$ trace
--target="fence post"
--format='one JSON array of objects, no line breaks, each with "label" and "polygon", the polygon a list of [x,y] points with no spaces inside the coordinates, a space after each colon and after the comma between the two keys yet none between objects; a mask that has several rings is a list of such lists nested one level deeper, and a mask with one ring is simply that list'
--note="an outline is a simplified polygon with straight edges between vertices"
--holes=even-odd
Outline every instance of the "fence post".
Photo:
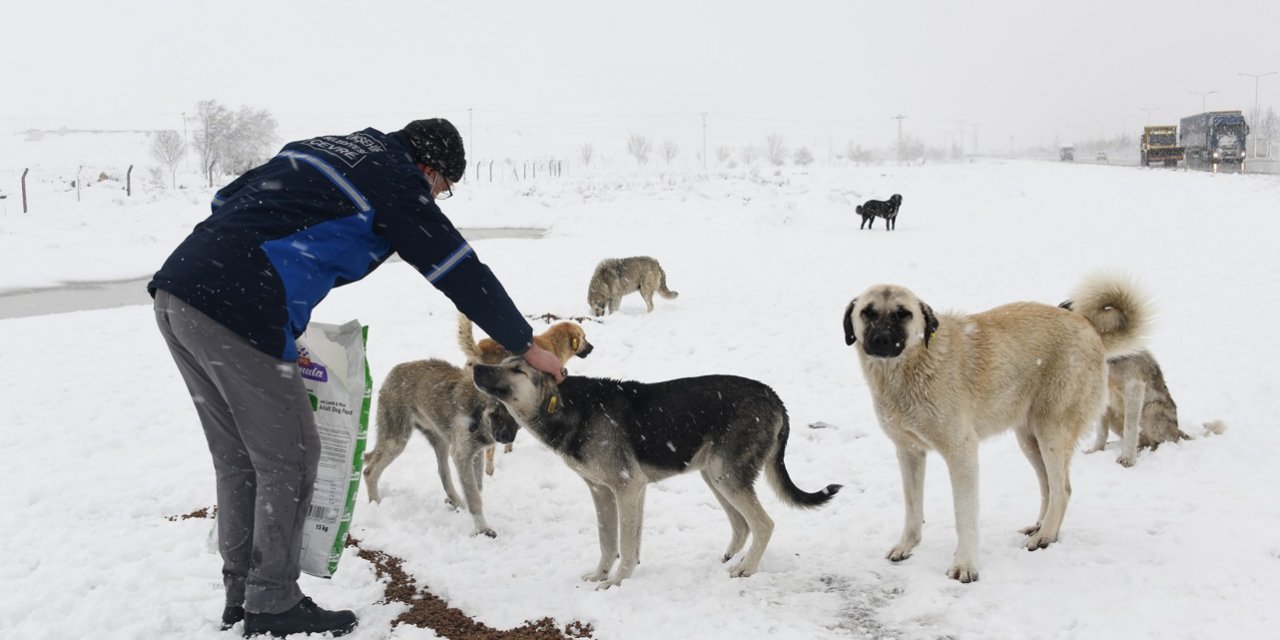
[{"label": "fence post", "polygon": [[28,212],[27,190],[26,185],[26,178],[30,168],[24,168],[21,180],[21,186],[23,205],[23,212],[24,214]]},{"label": "fence post", "polygon": [[519,170],[514,167],[514,164],[512,167],[515,180],[519,183],[520,177]]},{"label": "fence post", "polygon": [[494,161],[491,160],[489,164],[489,180],[492,184],[493,180],[493,167]]},{"label": "fence post", "polygon": [[126,195],[131,197],[131,173],[133,169],[133,165],[130,165],[127,171],[126,176]]},{"label": "fence post", "polygon": [[77,171],[75,183],[76,192],[77,196],[77,202],[81,202],[81,182],[82,184],[81,173],[84,165],[79,165]]}]

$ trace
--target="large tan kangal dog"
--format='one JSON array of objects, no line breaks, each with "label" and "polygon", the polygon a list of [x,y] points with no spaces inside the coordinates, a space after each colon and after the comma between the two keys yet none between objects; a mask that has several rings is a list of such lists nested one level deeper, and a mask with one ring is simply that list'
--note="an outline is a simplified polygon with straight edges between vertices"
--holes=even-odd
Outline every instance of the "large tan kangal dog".
[{"label": "large tan kangal dog", "polygon": [[894,563],[908,558],[921,539],[926,451],[936,450],[947,463],[953,490],[958,544],[948,576],[965,583],[978,580],[978,441],[1012,427],[1039,480],[1042,501],[1036,523],[1024,529],[1027,550],[1041,549],[1057,541],[1070,493],[1069,464],[1079,439],[1102,415],[1107,403],[1107,358],[1136,351],[1150,316],[1145,298],[1125,279],[1094,276],[1076,291],[1074,311],[1038,303],[1018,302],[975,314],[936,314],[911,291],[896,285],[875,285],[849,303],[843,321],[847,345],[860,344],[857,352],[881,426],[896,446],[904,490],[906,518],[900,541],[886,554]]}]

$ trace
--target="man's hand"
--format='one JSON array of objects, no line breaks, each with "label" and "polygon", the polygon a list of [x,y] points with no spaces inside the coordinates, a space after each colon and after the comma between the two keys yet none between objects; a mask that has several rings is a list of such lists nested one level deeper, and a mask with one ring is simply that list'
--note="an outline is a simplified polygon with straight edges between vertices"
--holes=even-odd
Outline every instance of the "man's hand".
[{"label": "man's hand", "polygon": [[533,344],[522,356],[531,366],[552,376],[557,384],[563,382],[566,373],[562,368],[560,360],[552,353]]}]

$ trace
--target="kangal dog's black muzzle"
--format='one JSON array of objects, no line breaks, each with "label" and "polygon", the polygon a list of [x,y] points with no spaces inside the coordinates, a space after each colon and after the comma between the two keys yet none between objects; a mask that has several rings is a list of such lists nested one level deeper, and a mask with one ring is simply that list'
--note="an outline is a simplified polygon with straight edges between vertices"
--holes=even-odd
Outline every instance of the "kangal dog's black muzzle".
[{"label": "kangal dog's black muzzle", "polygon": [[869,357],[892,358],[901,355],[907,343],[907,333],[902,325],[888,323],[876,323],[865,328],[863,338],[863,350]]}]

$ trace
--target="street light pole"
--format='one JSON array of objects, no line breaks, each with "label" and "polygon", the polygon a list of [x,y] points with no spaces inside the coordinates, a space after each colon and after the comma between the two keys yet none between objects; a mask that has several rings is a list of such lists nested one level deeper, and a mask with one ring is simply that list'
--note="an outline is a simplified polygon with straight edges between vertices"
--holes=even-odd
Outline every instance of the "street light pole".
[{"label": "street light pole", "polygon": [[1157,110],[1154,108],[1139,108],[1139,110],[1146,112],[1146,125],[1150,127],[1150,115],[1152,111]]},{"label": "street light pole", "polygon": [[1207,96],[1219,92],[1216,90],[1205,92],[1200,92],[1192,91],[1188,93],[1195,95],[1198,95],[1202,97],[1202,107],[1201,111],[1202,113],[1206,111],[1206,100]]},{"label": "street light pole", "polygon": [[[1259,82],[1261,77],[1266,77],[1271,75],[1275,75],[1280,72],[1267,72],[1269,73],[1257,74],[1239,73],[1240,76],[1253,77],[1255,80],[1255,107],[1253,111],[1253,117],[1255,120],[1260,119],[1259,102],[1258,98],[1259,94]],[[1255,159],[1259,158],[1257,145],[1254,145],[1255,151]]]}]

